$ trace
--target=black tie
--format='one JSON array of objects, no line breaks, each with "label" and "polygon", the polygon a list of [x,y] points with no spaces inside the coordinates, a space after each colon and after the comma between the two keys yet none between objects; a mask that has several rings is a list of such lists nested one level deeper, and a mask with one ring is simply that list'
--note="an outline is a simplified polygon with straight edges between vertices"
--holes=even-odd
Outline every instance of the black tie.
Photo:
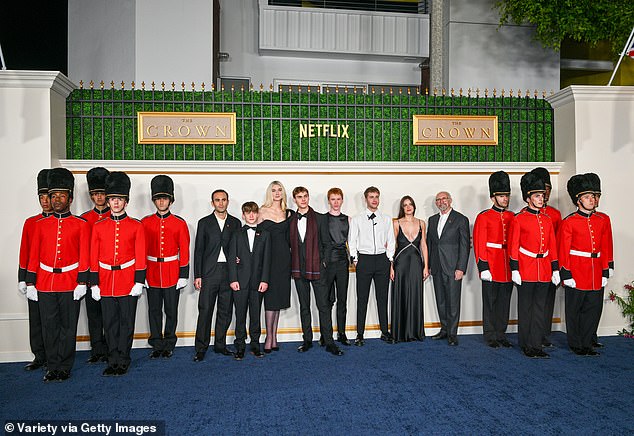
[{"label": "black tie", "polygon": [[373,213],[369,216],[368,217],[369,220],[373,220],[376,216],[375,213]]},{"label": "black tie", "polygon": [[305,214],[297,213],[298,217],[298,221],[302,219],[302,218],[306,218],[306,215],[308,214]]},{"label": "black tie", "polygon": [[250,227],[250,225],[247,229],[248,231],[250,230],[255,232],[256,231],[256,227]]}]

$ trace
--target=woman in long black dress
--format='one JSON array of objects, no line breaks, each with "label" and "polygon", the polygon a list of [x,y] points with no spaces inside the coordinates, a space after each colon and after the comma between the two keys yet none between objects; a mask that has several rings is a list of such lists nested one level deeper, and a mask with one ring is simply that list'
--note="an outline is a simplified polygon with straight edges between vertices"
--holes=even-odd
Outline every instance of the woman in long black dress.
[{"label": "woman in long black dress", "polygon": [[271,236],[271,245],[272,259],[268,289],[264,295],[266,334],[264,349],[265,353],[279,350],[277,339],[277,331],[279,320],[280,310],[289,308],[291,296],[291,259],[289,237],[289,217],[293,214],[293,210],[287,209],[287,195],[284,187],[280,181],[272,181],[267,188],[265,201],[260,210],[259,218],[260,222],[258,227],[269,232]]},{"label": "woman in long black dress", "polygon": [[403,341],[423,340],[425,336],[424,331],[424,308],[423,303],[424,281],[429,275],[428,266],[428,254],[425,236],[425,222],[414,216],[416,209],[414,200],[409,196],[405,196],[401,199],[398,219],[393,223],[396,240],[396,247],[393,266],[390,273],[393,282],[391,314],[391,321],[392,335],[396,341]]}]

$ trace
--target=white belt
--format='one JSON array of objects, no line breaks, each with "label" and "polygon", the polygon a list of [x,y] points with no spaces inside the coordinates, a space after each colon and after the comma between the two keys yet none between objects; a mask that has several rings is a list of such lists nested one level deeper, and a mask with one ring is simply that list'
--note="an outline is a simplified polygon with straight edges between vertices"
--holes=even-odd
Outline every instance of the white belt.
[{"label": "white belt", "polygon": [[495,243],[491,242],[487,242],[486,245],[486,246],[490,248],[494,248],[501,249],[506,248],[506,244]]},{"label": "white belt", "polygon": [[133,259],[121,265],[110,265],[100,262],[99,261],[99,266],[104,269],[109,270],[120,270],[125,269],[135,264],[135,259]]},{"label": "white belt", "polygon": [[62,273],[66,272],[71,271],[78,268],[79,264],[78,262],[64,267],[58,268],[56,268],[40,263],[40,268],[45,271],[52,273]]},{"label": "white belt", "polygon": [[524,254],[530,257],[535,258],[544,258],[548,256],[549,252],[548,250],[544,253],[534,253],[522,247],[520,247],[519,250],[519,252]]},{"label": "white belt", "polygon": [[147,260],[154,262],[160,262],[158,263],[169,262],[174,261],[179,259],[179,255],[177,253],[177,255],[161,258],[159,258],[147,255]]},{"label": "white belt", "polygon": [[597,258],[601,257],[601,253],[599,252],[595,253],[589,252],[580,251],[571,249],[569,253],[571,255],[583,257],[592,258]]}]

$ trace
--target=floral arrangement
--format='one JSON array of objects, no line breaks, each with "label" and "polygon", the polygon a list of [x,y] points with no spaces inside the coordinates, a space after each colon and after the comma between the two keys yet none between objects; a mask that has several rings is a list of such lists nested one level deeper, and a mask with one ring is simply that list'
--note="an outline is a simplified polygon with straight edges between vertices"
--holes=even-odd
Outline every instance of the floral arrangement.
[{"label": "floral arrangement", "polygon": [[618,332],[618,335],[631,338],[634,338],[634,281],[624,285],[624,289],[628,292],[625,297],[618,296],[614,291],[610,291],[609,297],[610,301],[615,301],[621,309],[623,316],[629,321],[629,329],[624,329]]}]

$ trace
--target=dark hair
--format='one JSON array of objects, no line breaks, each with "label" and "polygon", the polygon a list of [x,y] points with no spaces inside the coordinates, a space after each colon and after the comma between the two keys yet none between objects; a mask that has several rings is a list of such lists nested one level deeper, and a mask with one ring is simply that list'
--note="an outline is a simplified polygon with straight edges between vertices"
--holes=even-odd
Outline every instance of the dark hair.
[{"label": "dark hair", "polygon": [[341,189],[337,187],[332,187],[334,188],[330,188],[327,193],[327,198],[328,200],[331,195],[340,195],[342,198],[343,200],[344,195],[342,190]]},{"label": "dark hair", "polygon": [[295,196],[297,195],[304,192],[309,193],[307,189],[308,188],[306,188],[302,186],[298,186],[293,189],[292,194],[293,198],[297,197]]},{"label": "dark hair", "polygon": [[224,193],[226,196],[228,201],[229,197],[228,192],[223,189],[216,189],[216,190],[212,192],[211,197],[212,201],[214,196],[214,195],[218,193]]},{"label": "dark hair", "polygon": [[242,204],[241,209],[243,213],[248,213],[252,212],[259,213],[259,209],[258,204],[252,201],[249,201]]},{"label": "dark hair", "polygon": [[373,186],[369,186],[364,192],[364,197],[367,199],[369,193],[376,193],[380,195],[380,193],[379,189]]},{"label": "dark hair", "polygon": [[415,202],[411,196],[407,195],[401,198],[399,208],[398,219],[402,219],[405,215],[404,208],[404,203],[407,199],[408,200],[410,201],[414,209],[414,214],[416,210],[416,207]]}]

